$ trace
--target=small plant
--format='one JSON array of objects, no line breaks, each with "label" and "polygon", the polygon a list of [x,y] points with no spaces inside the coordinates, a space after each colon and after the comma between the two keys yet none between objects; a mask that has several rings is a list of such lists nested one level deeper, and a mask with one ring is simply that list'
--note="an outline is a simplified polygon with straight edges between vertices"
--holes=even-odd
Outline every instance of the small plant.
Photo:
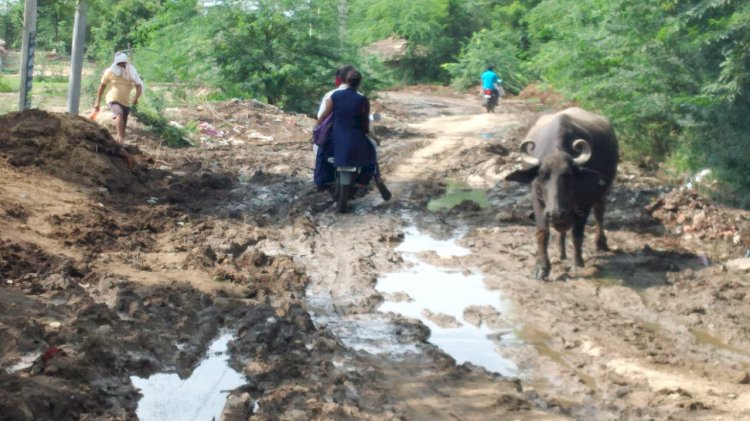
[{"label": "small plant", "polygon": [[134,116],[142,123],[149,127],[161,137],[165,145],[172,147],[181,147],[192,146],[187,137],[187,132],[184,128],[180,128],[170,125],[169,121],[162,115],[163,105],[163,100],[158,96],[142,102],[138,105],[133,107],[132,111]]},{"label": "small plant", "polygon": [[8,93],[15,92],[15,91],[9,82],[6,78],[0,77],[0,93]]}]

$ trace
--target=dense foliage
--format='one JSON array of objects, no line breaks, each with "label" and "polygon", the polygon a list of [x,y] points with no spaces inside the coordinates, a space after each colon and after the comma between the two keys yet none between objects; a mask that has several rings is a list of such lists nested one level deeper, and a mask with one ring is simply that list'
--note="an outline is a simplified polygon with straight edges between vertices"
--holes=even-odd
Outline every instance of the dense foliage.
[{"label": "dense foliage", "polygon": [[[728,192],[741,201],[750,191],[750,149],[745,146],[750,130],[746,122],[750,104],[750,2],[731,0],[367,0],[89,0],[89,56],[105,66],[115,51],[129,49],[147,81],[161,85],[163,91],[189,99],[190,86],[208,87],[215,97],[255,97],[291,110],[311,113],[322,92],[329,88],[333,69],[342,62],[351,62],[365,71],[365,86],[422,82],[450,82],[461,89],[477,86],[479,73],[489,64],[494,64],[509,92],[519,92],[531,83],[542,84],[582,106],[603,112],[613,120],[627,157],[649,157],[683,171],[709,167]],[[68,51],[75,0],[39,0],[39,48]],[[0,0],[0,34],[13,48],[20,46],[22,0]],[[386,38],[404,47],[399,52],[383,55],[375,46]]]}]

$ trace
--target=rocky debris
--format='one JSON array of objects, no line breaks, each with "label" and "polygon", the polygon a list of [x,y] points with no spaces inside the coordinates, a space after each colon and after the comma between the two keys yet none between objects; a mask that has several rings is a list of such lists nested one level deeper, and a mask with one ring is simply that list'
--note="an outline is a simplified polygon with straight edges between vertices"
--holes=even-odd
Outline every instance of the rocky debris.
[{"label": "rocky debris", "polygon": [[703,198],[696,192],[688,189],[678,188],[660,197],[644,208],[647,213],[661,220],[670,232],[688,239],[711,240],[719,239],[738,244],[750,241],[741,231],[737,220],[731,217],[718,206]]},{"label": "rocky debris", "polygon": [[421,313],[423,317],[431,321],[440,327],[445,329],[462,327],[462,324],[453,316],[439,313],[435,313],[427,309],[423,309]]},{"label": "rocky debris", "polygon": [[744,257],[742,258],[734,259],[726,262],[725,264],[728,269],[738,272],[742,273],[746,273],[750,272],[750,257]]},{"label": "rocky debris", "polygon": [[500,312],[492,306],[488,305],[484,305],[482,306],[470,306],[465,309],[463,315],[465,321],[477,327],[481,327],[483,325],[493,329],[505,327],[505,323],[502,321]]},{"label": "rocky debris", "polygon": [[231,394],[228,396],[227,401],[220,417],[220,421],[247,421],[253,414],[255,410],[256,401],[252,399],[249,393],[245,392],[238,394]]}]

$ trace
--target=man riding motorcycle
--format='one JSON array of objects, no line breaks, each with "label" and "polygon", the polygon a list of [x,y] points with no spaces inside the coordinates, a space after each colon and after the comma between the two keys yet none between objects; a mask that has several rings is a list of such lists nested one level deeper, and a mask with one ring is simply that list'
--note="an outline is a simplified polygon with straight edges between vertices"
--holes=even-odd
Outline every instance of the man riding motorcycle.
[{"label": "man riding motorcycle", "polygon": [[488,111],[489,111],[496,106],[500,95],[499,84],[503,82],[499,77],[494,71],[494,66],[490,65],[486,70],[486,71],[482,73],[481,78],[482,83],[480,93],[482,96],[486,91],[490,91],[491,93],[490,103],[486,105],[488,105]]}]

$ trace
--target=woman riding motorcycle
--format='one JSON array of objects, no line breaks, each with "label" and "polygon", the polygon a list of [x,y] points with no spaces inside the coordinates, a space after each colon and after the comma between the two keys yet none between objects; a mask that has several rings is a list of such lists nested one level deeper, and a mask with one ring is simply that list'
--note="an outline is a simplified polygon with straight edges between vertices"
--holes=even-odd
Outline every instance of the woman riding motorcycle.
[{"label": "woman riding motorcycle", "polygon": [[[370,109],[369,100],[363,95],[357,91],[362,78],[360,73],[353,69],[349,69],[343,78],[345,85],[334,91],[324,100],[325,104],[323,111],[319,113],[318,125],[324,122],[329,115],[333,114],[331,144],[335,167],[358,167],[362,169],[356,181],[358,187],[364,187],[374,178],[379,191],[384,200],[390,200],[391,194],[381,179],[377,159],[376,146],[367,135],[369,131],[369,121]],[[320,155],[324,149],[318,151],[318,164],[321,160]],[[320,181],[316,178],[316,183]]]}]

